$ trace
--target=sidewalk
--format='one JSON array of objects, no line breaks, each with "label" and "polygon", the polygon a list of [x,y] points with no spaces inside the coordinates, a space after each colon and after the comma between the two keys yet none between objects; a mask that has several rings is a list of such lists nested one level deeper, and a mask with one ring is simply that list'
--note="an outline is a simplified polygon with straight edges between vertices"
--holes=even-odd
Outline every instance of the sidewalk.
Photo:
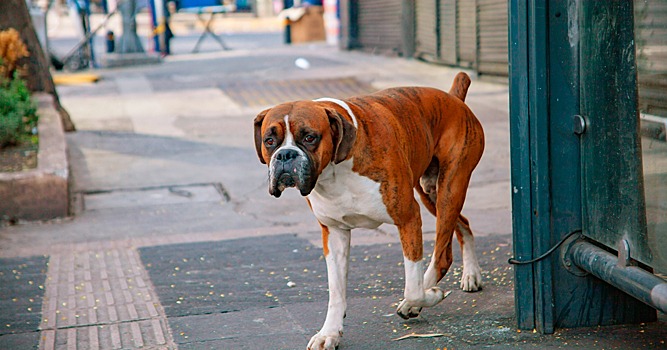
[{"label": "sidewalk", "polygon": [[[252,119],[262,109],[290,99],[309,99],[322,96],[339,97],[397,85],[426,85],[448,90],[457,70],[412,60],[341,51],[324,45],[283,46],[281,32],[261,32],[225,35],[230,51],[218,51],[212,40],[197,56],[188,53],[197,36],[184,34],[173,55],[159,65],[97,71],[103,78],[96,84],[58,87],[61,99],[77,126],[78,132],[67,135],[78,215],[64,220],[0,228],[0,349],[121,349],[303,349],[324,320],[327,298],[326,267],[322,258],[319,228],[302,197],[289,190],[278,200],[267,195],[266,167],[258,162],[253,143]],[[481,292],[470,294],[457,289],[462,260],[456,247],[454,265],[440,286],[454,291],[444,302],[408,322],[394,315],[403,287],[400,244],[394,228],[384,225],[378,229],[353,232],[346,328],[340,349],[576,348],[665,348],[667,323],[563,330],[549,336],[515,330],[512,269],[506,262],[511,253],[511,227],[509,177],[508,86],[474,79],[466,101],[484,125],[487,143],[485,154],[472,179],[464,211],[474,229],[485,285]],[[426,252],[431,250],[435,220],[424,210]],[[414,332],[441,336],[394,340]],[[294,61],[302,57],[310,63],[309,69],[298,68]]]}]

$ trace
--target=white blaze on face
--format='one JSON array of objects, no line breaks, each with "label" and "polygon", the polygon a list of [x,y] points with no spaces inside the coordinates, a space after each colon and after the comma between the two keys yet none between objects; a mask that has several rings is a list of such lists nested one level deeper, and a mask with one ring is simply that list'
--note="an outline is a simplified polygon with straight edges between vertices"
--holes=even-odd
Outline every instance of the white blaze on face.
[{"label": "white blaze on face", "polygon": [[285,115],[284,119],[285,123],[286,133],[285,139],[282,145],[283,146],[293,146],[294,144],[294,138],[290,128],[289,121],[289,115]]},{"label": "white blaze on face", "polygon": [[295,150],[298,154],[298,158],[307,158],[305,152],[296,146],[294,135],[292,132],[289,121],[289,115],[284,115],[285,129],[285,136],[283,141],[281,145],[274,152],[271,158],[269,165],[269,175],[270,179],[274,179],[276,170],[274,165],[276,160],[277,155],[284,149],[290,149]]}]

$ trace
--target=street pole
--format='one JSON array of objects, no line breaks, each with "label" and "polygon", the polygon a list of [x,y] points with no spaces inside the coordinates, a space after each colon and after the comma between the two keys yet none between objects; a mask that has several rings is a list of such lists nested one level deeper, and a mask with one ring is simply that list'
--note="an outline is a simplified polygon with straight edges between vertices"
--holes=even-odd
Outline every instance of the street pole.
[{"label": "street pole", "polygon": [[166,28],[165,11],[165,5],[163,0],[153,0],[155,16],[155,21],[156,25],[155,30],[155,34],[158,38],[158,44],[160,53],[164,56],[168,54],[167,49],[167,40],[166,36],[167,32]]},{"label": "street pole", "polygon": [[118,53],[122,54],[133,53],[143,53],[144,51],[139,38],[136,32],[136,19],[137,7],[136,0],[124,0],[119,2],[118,7],[122,16],[122,21],[123,33],[119,41],[118,49]]}]

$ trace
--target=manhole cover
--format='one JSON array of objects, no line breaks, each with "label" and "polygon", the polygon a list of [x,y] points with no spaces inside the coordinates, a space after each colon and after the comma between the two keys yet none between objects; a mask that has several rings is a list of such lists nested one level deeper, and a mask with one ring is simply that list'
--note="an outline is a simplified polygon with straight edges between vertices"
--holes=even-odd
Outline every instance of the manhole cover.
[{"label": "manhole cover", "polygon": [[210,184],[204,184],[152,187],[136,189],[126,189],[110,191],[104,191],[84,194],[84,205],[86,210],[94,210],[116,208],[122,208],[144,206],[167,205],[191,203],[216,202],[225,202],[229,200],[228,195],[221,184],[215,183]]},{"label": "manhole cover", "polygon": [[377,91],[369,84],[358,81],[354,78],[349,77],[347,78],[295,80],[272,81],[264,82],[239,82],[221,86],[222,90],[236,102],[241,105],[248,107],[268,106],[290,101],[301,100],[309,100],[324,97],[338,98],[340,99],[352,96],[371,93]]}]

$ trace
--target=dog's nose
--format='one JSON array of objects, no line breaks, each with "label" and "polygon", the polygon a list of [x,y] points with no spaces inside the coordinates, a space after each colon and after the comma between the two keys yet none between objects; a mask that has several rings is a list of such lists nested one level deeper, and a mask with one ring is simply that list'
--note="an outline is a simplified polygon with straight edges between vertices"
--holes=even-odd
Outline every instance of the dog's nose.
[{"label": "dog's nose", "polygon": [[298,155],[298,153],[296,150],[287,148],[289,149],[283,149],[278,151],[276,155],[276,160],[283,161],[283,162],[295,159]]}]

